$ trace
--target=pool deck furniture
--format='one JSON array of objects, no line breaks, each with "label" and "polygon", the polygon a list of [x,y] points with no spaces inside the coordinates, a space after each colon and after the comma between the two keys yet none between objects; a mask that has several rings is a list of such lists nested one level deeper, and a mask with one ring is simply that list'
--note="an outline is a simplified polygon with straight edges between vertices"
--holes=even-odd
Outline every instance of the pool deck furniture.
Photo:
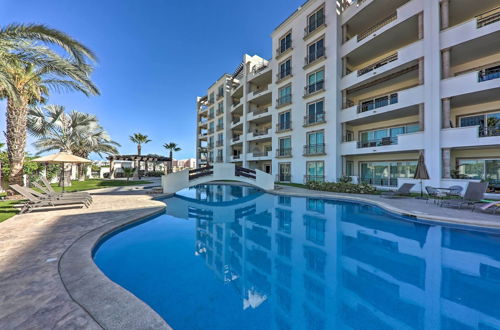
[{"label": "pool deck furniture", "polygon": [[411,188],[412,189],[415,185],[416,184],[409,183],[405,183],[395,191],[390,191],[382,192],[381,196],[385,198],[389,198],[406,197],[410,195]]},{"label": "pool deck furniture", "polygon": [[479,203],[475,203],[472,208],[472,211],[478,210],[482,212],[493,211],[493,214],[496,214],[497,210],[500,209],[500,201],[490,201],[492,202]]},{"label": "pool deck furniture", "polygon": [[[66,209],[17,215],[0,224],[0,321],[0,329],[43,329],[47,328],[70,329],[119,329],[142,328],[169,329],[168,325],[149,307],[127,291],[110,281],[97,267],[92,259],[92,249],[102,236],[129,223],[157,214],[165,208],[165,203],[153,199],[137,186],[106,188],[92,191],[94,202],[89,209]],[[500,229],[499,216],[487,213],[471,212],[450,208],[444,208],[412,198],[396,199],[384,199],[378,195],[343,194],[308,190],[303,188],[280,185],[273,193],[286,196],[304,196],[314,198],[337,198],[374,203],[394,212],[401,212],[428,219],[456,224],[494,228]]]},{"label": "pool deck furniture", "polygon": [[79,198],[77,199],[65,198],[59,199],[47,197],[47,198],[36,196],[26,188],[15,184],[10,186],[10,188],[22,195],[27,200],[22,207],[20,211],[21,214],[30,212],[35,209],[50,207],[67,206],[74,206],[89,207],[90,202],[86,199]]},{"label": "pool deck furniture", "polygon": [[24,187],[26,189],[32,194],[37,197],[48,199],[82,199],[87,201],[91,203],[92,201],[92,197],[89,193],[84,194],[72,193],[63,193],[65,194],[52,193],[44,189],[45,188],[38,183],[36,182],[31,183],[37,188],[43,192],[44,193],[40,193],[34,190]]},{"label": "pool deck furniture", "polygon": [[454,207],[461,208],[465,206],[468,207],[473,206],[477,203],[480,203],[483,198],[488,186],[488,182],[469,182],[469,183],[463,197],[464,198],[443,200],[440,206],[450,207]]},{"label": "pool deck furniture", "polygon": [[83,192],[56,192],[46,177],[42,176],[40,178],[45,188],[46,189],[43,189],[40,184],[40,188],[48,194],[50,195],[57,196],[75,196],[82,195],[91,197],[90,193],[82,191]]},{"label": "pool deck furniture", "polygon": [[430,187],[432,186],[426,186],[425,189],[427,193],[427,194],[434,202],[435,203],[440,204],[445,196],[446,196],[446,194],[441,192],[440,189],[441,188]]}]

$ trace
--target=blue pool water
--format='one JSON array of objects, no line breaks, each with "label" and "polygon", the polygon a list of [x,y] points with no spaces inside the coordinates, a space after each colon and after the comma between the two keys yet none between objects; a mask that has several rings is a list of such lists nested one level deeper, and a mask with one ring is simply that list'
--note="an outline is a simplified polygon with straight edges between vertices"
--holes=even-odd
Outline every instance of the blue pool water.
[{"label": "blue pool water", "polygon": [[371,205],[318,199],[275,196],[252,188],[226,185],[211,185],[186,190],[167,200],[166,213],[113,234],[100,244],[94,253],[95,262],[109,278],[124,287],[151,306],[175,329],[496,329],[500,328],[500,236],[412,222]]}]

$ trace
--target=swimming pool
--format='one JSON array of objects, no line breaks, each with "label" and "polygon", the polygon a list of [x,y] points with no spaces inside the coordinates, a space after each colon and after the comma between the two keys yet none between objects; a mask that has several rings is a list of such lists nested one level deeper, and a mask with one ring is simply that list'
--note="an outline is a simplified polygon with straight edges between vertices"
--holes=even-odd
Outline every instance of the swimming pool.
[{"label": "swimming pool", "polygon": [[167,212],[114,233],[101,242],[94,252],[94,259],[99,268],[111,279],[148,304],[175,329],[338,329],[342,328],[369,329],[413,328],[418,329],[500,329],[500,235],[475,232],[413,222],[372,205],[320,199],[271,195],[253,188],[230,185],[207,185],[185,190],[166,200]]}]

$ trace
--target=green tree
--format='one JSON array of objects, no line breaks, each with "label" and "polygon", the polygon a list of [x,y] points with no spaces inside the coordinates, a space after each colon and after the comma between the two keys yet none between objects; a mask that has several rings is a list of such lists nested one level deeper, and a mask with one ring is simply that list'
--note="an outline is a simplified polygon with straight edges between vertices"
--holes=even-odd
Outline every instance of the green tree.
[{"label": "green tree", "polygon": [[172,167],[173,161],[173,152],[177,152],[182,150],[176,143],[172,142],[168,143],[166,143],[162,146],[169,151],[169,156],[170,160],[169,164],[168,173],[172,173],[173,171],[173,165]]},{"label": "green tree", "polygon": [[[100,94],[98,90],[89,78],[93,68],[87,61],[95,61],[96,57],[89,49],[63,32],[40,25],[18,25],[10,25],[0,29],[0,98],[7,99],[6,123],[7,128],[6,133],[9,162],[10,167],[9,182],[13,183],[22,184],[23,166],[25,154],[28,110],[30,105],[45,102],[50,90],[60,91],[64,90],[79,91],[88,96]],[[65,56],[60,55],[53,47],[61,47]]]},{"label": "green tree", "polygon": [[134,173],[135,171],[135,168],[129,167],[124,167],[123,170],[124,174],[127,179],[128,182],[130,178]]},{"label": "green tree", "polygon": [[142,146],[142,145],[146,144],[152,141],[146,136],[148,135],[144,135],[140,133],[134,133],[131,137],[130,135],[130,139],[133,143],[137,144],[137,155],[141,156]]}]

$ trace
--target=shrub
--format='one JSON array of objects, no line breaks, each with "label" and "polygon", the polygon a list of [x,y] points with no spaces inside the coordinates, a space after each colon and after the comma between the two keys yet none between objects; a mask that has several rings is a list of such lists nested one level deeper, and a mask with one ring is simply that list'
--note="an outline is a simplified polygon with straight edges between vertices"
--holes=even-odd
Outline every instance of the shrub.
[{"label": "shrub", "polygon": [[334,183],[336,182],[308,182],[306,185],[307,188],[313,190],[325,191],[343,193],[366,194],[372,194],[376,193],[376,189],[372,186],[368,184],[360,183],[362,184],[357,184],[342,182]]}]

